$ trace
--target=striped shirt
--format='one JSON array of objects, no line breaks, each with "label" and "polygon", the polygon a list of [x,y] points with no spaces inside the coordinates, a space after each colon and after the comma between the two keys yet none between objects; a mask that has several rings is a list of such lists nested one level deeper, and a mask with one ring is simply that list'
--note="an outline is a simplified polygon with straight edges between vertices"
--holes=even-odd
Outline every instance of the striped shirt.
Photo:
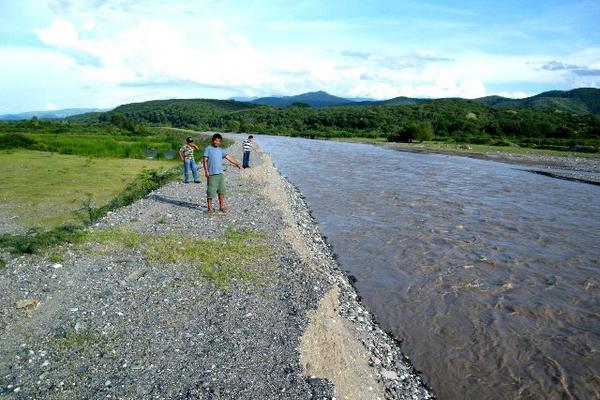
[{"label": "striped shirt", "polygon": [[243,150],[248,152],[251,151],[253,145],[251,141],[247,139],[244,139],[243,142]]}]

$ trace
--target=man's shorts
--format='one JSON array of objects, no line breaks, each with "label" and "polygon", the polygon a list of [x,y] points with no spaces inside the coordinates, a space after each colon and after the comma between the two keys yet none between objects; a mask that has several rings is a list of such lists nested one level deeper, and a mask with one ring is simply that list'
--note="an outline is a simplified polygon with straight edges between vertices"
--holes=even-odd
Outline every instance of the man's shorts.
[{"label": "man's shorts", "polygon": [[215,198],[217,194],[221,195],[225,195],[225,182],[223,173],[216,175],[211,175],[208,177],[207,190],[207,198]]}]

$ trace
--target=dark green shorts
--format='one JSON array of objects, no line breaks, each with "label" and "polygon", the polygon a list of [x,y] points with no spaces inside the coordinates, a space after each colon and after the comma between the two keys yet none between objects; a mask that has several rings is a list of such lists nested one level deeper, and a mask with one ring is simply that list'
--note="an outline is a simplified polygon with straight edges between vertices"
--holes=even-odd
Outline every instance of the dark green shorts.
[{"label": "dark green shorts", "polygon": [[208,177],[207,190],[207,198],[215,198],[217,194],[221,195],[225,195],[225,182],[223,173],[216,175],[211,175]]}]

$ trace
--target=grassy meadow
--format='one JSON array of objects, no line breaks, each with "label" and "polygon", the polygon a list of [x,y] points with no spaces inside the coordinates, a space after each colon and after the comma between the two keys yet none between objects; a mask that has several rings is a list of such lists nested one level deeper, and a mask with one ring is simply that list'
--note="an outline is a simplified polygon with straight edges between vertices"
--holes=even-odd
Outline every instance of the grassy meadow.
[{"label": "grassy meadow", "polygon": [[81,222],[88,218],[85,211],[87,206],[100,207],[106,204],[125,189],[144,169],[166,170],[175,166],[175,162],[117,158],[94,158],[20,149],[20,150],[0,152],[0,201],[4,206],[4,212],[16,217],[17,223],[28,228],[50,229],[67,222]]},{"label": "grassy meadow", "polygon": [[[59,243],[72,242],[84,232],[85,226],[101,217],[111,210],[128,205],[155,189],[182,175],[176,152],[187,137],[191,135],[202,150],[210,141],[210,135],[188,130],[165,127],[149,127],[134,124],[129,120],[118,120],[110,124],[74,124],[64,121],[46,121],[33,118],[28,121],[0,122],[0,223],[12,223],[29,231],[25,234],[7,232],[0,234],[0,246],[16,254],[35,253]],[[223,146],[229,146],[233,141],[224,139]]]}]

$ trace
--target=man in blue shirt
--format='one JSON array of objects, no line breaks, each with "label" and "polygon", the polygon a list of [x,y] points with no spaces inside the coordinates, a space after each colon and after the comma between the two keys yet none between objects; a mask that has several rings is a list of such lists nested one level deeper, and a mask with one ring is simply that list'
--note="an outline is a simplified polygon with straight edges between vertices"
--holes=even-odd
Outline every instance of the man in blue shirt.
[{"label": "man in blue shirt", "polygon": [[218,133],[213,135],[210,145],[206,147],[203,157],[203,165],[205,176],[207,179],[207,207],[209,213],[213,211],[213,198],[218,194],[219,206],[219,211],[225,212],[224,200],[225,190],[225,185],[222,160],[225,159],[241,170],[242,166],[239,162],[225,152],[221,147],[222,136]]}]

